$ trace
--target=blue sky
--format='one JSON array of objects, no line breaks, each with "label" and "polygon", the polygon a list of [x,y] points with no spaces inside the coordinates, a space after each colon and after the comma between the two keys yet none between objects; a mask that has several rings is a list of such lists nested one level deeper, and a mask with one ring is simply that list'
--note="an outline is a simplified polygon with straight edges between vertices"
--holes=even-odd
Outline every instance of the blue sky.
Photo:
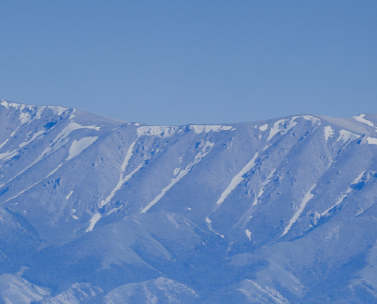
[{"label": "blue sky", "polygon": [[21,103],[59,105],[77,108],[126,121],[139,121],[151,124],[226,123],[258,120],[293,114],[307,113],[330,116],[346,117],[366,112],[377,112],[377,0],[350,1],[308,0],[286,1],[232,1],[212,0],[168,1],[68,0],[62,1],[40,0],[0,1],[0,98]]}]

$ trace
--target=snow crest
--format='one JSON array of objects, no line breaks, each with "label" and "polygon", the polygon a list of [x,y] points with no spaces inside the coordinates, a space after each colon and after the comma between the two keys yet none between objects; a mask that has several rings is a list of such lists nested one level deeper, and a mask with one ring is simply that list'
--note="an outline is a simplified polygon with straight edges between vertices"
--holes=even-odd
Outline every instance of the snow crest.
[{"label": "snow crest", "polygon": [[190,129],[195,131],[194,132],[197,134],[213,132],[228,131],[232,131],[236,129],[231,126],[219,125],[190,125]]}]

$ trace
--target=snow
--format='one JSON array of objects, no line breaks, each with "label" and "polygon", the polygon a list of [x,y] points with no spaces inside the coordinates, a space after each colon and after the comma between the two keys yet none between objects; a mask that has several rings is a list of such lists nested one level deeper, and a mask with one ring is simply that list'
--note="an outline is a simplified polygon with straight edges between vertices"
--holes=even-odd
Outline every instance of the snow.
[{"label": "snow", "polygon": [[112,209],[107,213],[107,217],[108,216],[113,213],[118,211],[119,210],[125,206],[123,205],[119,205],[121,206]]},{"label": "snow", "polygon": [[212,227],[212,222],[209,217],[206,217],[205,219],[208,229],[212,232],[218,235],[222,238],[224,238],[224,235],[221,234],[215,231]]},{"label": "snow", "polygon": [[[8,160],[9,159],[17,155],[18,153],[17,149],[12,151],[8,151],[0,154],[0,159]],[[20,144],[19,147],[19,148],[23,148],[24,147],[33,141],[40,136],[46,131],[42,130],[33,135],[33,137],[28,141],[26,141]],[[8,138],[5,142],[0,145],[0,149],[1,148],[7,143],[9,139]]]},{"label": "snow", "polygon": [[71,196],[73,193],[73,191],[69,191],[71,192],[65,197],[67,201],[68,201]]},{"label": "snow", "polygon": [[[19,118],[21,122],[21,125],[30,123],[32,121],[38,119],[40,119],[45,108],[44,106],[32,106],[22,105],[20,109],[20,114]],[[23,110],[27,109],[26,110],[26,111]]]},{"label": "snow", "polygon": [[249,240],[251,241],[251,233],[249,229],[246,229],[245,232]]},{"label": "snow", "polygon": [[95,224],[101,219],[101,214],[97,212],[98,213],[95,213],[92,217],[90,221],[90,224],[86,231],[87,232],[91,232],[94,228]]},{"label": "snow", "polygon": [[168,221],[174,225],[176,229],[179,229],[179,225],[174,218],[172,214],[168,214],[166,215],[168,220]]},{"label": "snow", "polygon": [[369,137],[367,137],[367,141],[369,145],[370,144],[377,145],[377,138]]},{"label": "snow", "polygon": [[259,130],[263,132],[267,130],[268,128],[268,124],[265,124],[261,126],[260,125]]},{"label": "snow", "polygon": [[[251,280],[246,280],[252,282],[253,285],[260,291],[264,294],[265,294],[265,298],[264,300],[268,299],[269,297],[272,298],[273,302],[274,303],[281,304],[288,303],[284,297],[278,292],[277,291],[267,287],[268,286],[263,287]],[[272,303],[271,301],[270,303]]]},{"label": "snow", "polygon": [[36,116],[35,119],[39,119],[41,118],[43,113],[45,109],[45,106],[40,106],[42,107],[37,107],[37,110],[35,116]]},{"label": "snow", "polygon": [[365,119],[364,116],[365,118],[365,114],[361,114],[357,116],[352,117],[356,120],[360,122],[368,125],[369,126],[374,127],[374,126],[373,122],[370,121]]},{"label": "snow", "polygon": [[258,156],[258,152],[256,152],[254,156],[242,169],[236,176],[234,176],[232,180],[228,186],[223,192],[217,202],[218,205],[222,204],[227,197],[243,180],[243,176],[252,169],[255,165],[255,160],[256,160]]},{"label": "snow", "polygon": [[31,116],[29,112],[22,112],[21,110],[20,114],[19,118],[20,117],[21,124],[25,124],[29,122],[31,120]]},{"label": "snow", "polygon": [[1,144],[0,145],[0,150],[9,140],[9,138],[7,139]]},{"label": "snow", "polygon": [[85,137],[79,140],[75,140],[73,141],[69,151],[69,155],[66,160],[70,160],[77,156],[95,142],[98,138],[98,137],[93,136],[95,137]]},{"label": "snow", "polygon": [[69,138],[67,138],[70,133],[76,130],[83,129],[92,129],[98,131],[100,131],[100,127],[94,126],[83,126],[75,122],[70,122],[56,137],[53,141],[51,145],[50,145],[34,160],[32,164],[31,164],[21,172],[18,175],[25,171],[37,163],[41,160],[46,156],[56,151],[69,142]]},{"label": "snow", "polygon": [[286,235],[288,233],[292,226],[297,220],[305,208],[307,204],[314,196],[314,194],[312,194],[313,189],[316,187],[316,184],[314,184],[305,195],[301,203],[299,208],[291,219],[289,223],[285,229],[282,236]]},{"label": "snow", "polygon": [[1,100],[1,105],[6,108],[8,109],[11,107],[15,108],[15,109],[20,111],[20,115],[19,118],[21,122],[21,125],[26,124],[31,121],[33,120],[32,117],[34,114],[34,119],[38,119],[40,118],[43,111],[45,107],[43,106],[34,106],[23,104],[14,103],[8,102],[4,100]]},{"label": "snow", "polygon": [[351,188],[348,188],[346,192],[346,194],[341,194],[338,198],[335,204],[326,210],[321,214],[321,217],[327,215],[329,211],[333,209],[337,206],[342,203],[347,196],[352,190]]},{"label": "snow", "polygon": [[314,126],[316,124],[319,125],[321,124],[321,120],[319,118],[309,115],[304,115],[300,117],[304,118],[306,120],[311,121]]},{"label": "snow", "polygon": [[261,188],[258,194],[258,195],[255,199],[253,203],[254,206],[257,205],[259,200],[262,195],[263,195],[265,186],[269,183],[271,178],[276,171],[276,169],[274,169],[266,179],[263,183]]},{"label": "snow", "polygon": [[327,142],[330,137],[333,137],[334,133],[334,131],[332,127],[330,126],[326,126],[324,129],[325,138],[326,142]]},{"label": "snow", "polygon": [[1,100],[0,105],[8,109],[9,109],[9,105],[8,102],[7,102],[3,100]]},{"label": "snow", "polygon": [[339,132],[340,134],[337,140],[338,141],[344,141],[342,142],[347,143],[356,139],[360,137],[360,136],[349,131],[345,130],[342,130]]},{"label": "snow", "polygon": [[60,116],[65,113],[65,112],[69,110],[69,108],[58,106],[47,106],[48,109],[52,110],[53,114],[56,115]]},{"label": "snow", "polygon": [[213,132],[228,131],[232,131],[236,129],[231,126],[219,125],[190,125],[190,129],[195,131],[194,132],[197,134]]},{"label": "snow", "polygon": [[45,132],[45,130],[42,130],[34,134],[32,138],[29,140],[24,142],[19,145],[19,148],[22,148],[27,145],[33,141],[37,138],[44,134]]},{"label": "snow", "polygon": [[26,304],[38,302],[42,300],[45,296],[49,295],[49,290],[45,289],[33,284],[22,278],[22,270],[21,273],[15,275],[7,273],[0,275],[0,285],[1,289],[0,298],[2,300],[7,304]]},{"label": "snow", "polygon": [[21,126],[18,127],[14,130],[10,136],[11,137],[13,137],[16,133],[20,127]]},{"label": "snow", "polygon": [[[333,209],[337,206],[341,204],[348,195],[352,192],[352,188],[350,187],[348,187],[347,191],[339,196],[337,200],[334,205],[329,208],[322,213],[321,216],[323,216],[327,215],[329,211]],[[359,174],[351,184],[352,185],[354,185],[360,182],[362,179],[365,173],[365,170]]]},{"label": "snow", "polygon": [[124,173],[126,169],[133,154],[133,149],[137,141],[136,139],[130,146],[127,151],[126,155],[121,167],[121,171],[119,175],[119,179],[117,183],[110,193],[106,198],[106,199],[102,200],[100,204],[100,208],[108,204],[115,195],[120,189],[124,183],[130,179],[143,165],[143,163],[139,164],[132,172],[125,176],[124,177]]},{"label": "snow", "polygon": [[179,173],[176,177],[172,178],[169,184],[164,188],[162,190],[147,206],[142,209],[140,213],[145,213],[161,199],[166,193],[169,190],[181,179],[186,175],[189,173],[193,166],[200,162],[211,150],[214,144],[210,142],[206,141],[204,146],[201,151],[195,156],[194,160],[187,165],[185,169],[179,172]]},{"label": "snow", "polygon": [[351,184],[352,185],[356,184],[360,182],[362,178],[365,173],[365,169],[364,171],[362,171],[359,175]]},{"label": "snow", "polygon": [[11,106],[12,107],[18,110],[22,110],[26,109],[31,110],[34,106],[23,104],[16,103],[10,102],[4,101],[6,100],[1,100],[1,105],[7,108],[8,110]]},{"label": "snow", "polygon": [[138,128],[137,129],[137,133],[138,137],[145,136],[157,136],[162,138],[166,138],[170,137],[174,135],[178,129],[178,127],[170,126],[143,126]]},{"label": "snow", "polygon": [[83,129],[92,129],[98,131],[100,131],[100,127],[94,126],[84,126],[79,124],[75,122],[70,122],[56,137],[53,141],[53,143],[45,149],[42,153],[33,163],[34,164],[39,161],[45,156],[57,150],[66,144],[69,140],[68,138],[67,138],[70,133],[76,130]]},{"label": "snow", "polygon": [[18,153],[18,151],[16,150],[12,150],[14,151],[9,151],[2,153],[0,153],[0,161],[1,159],[8,160],[13,157],[17,155]]},{"label": "snow", "polygon": [[[27,191],[35,186],[53,174],[58,171],[58,169],[64,164],[61,164],[58,166],[53,170],[45,177],[33,184],[27,188],[23,190],[17,194],[10,198],[3,202],[5,203],[11,200],[16,198]],[[13,177],[10,181],[14,179],[16,177]],[[8,182],[9,184],[9,181]]]},{"label": "snow", "polygon": [[271,140],[275,135],[279,133],[282,135],[287,134],[291,129],[297,125],[296,119],[301,118],[312,122],[312,125],[316,125],[317,127],[322,124],[320,119],[310,115],[304,115],[302,116],[292,116],[291,118],[287,119],[283,119],[276,121],[270,131],[269,137],[268,137],[267,141]]},{"label": "snow", "polygon": [[290,119],[282,119],[275,122],[273,127],[271,128],[269,136],[267,140],[268,141],[272,139],[275,135],[279,133],[283,135],[284,134],[285,134],[295,126],[297,125],[297,122],[295,122],[295,119],[299,117],[293,117]]}]

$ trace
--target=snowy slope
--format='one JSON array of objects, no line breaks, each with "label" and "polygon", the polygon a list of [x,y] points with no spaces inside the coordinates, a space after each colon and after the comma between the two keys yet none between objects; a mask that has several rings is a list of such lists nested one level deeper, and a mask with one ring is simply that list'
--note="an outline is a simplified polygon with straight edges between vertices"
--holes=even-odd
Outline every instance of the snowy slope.
[{"label": "snowy slope", "polygon": [[377,193],[377,114],[362,114],[348,119],[302,115],[263,121],[228,125],[151,126],[109,119],[73,109],[43,106],[31,106],[0,101],[0,250],[0,278],[11,278],[13,285],[0,284],[0,295],[4,303],[9,295],[22,298],[24,303],[170,303],[336,303],[376,302],[377,296],[377,279],[372,269],[376,263],[377,211],[375,204]]}]

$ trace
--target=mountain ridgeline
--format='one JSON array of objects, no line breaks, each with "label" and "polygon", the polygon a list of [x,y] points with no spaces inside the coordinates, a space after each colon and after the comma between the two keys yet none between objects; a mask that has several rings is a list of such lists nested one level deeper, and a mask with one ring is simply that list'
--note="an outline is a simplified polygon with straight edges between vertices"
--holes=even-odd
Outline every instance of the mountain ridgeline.
[{"label": "mountain ridgeline", "polygon": [[256,122],[216,125],[153,126],[110,119],[73,109],[53,106],[34,106],[12,103],[1,100],[0,109],[0,303],[355,303],[377,303],[377,115],[363,114],[350,118],[336,118],[306,115],[293,116]]}]

